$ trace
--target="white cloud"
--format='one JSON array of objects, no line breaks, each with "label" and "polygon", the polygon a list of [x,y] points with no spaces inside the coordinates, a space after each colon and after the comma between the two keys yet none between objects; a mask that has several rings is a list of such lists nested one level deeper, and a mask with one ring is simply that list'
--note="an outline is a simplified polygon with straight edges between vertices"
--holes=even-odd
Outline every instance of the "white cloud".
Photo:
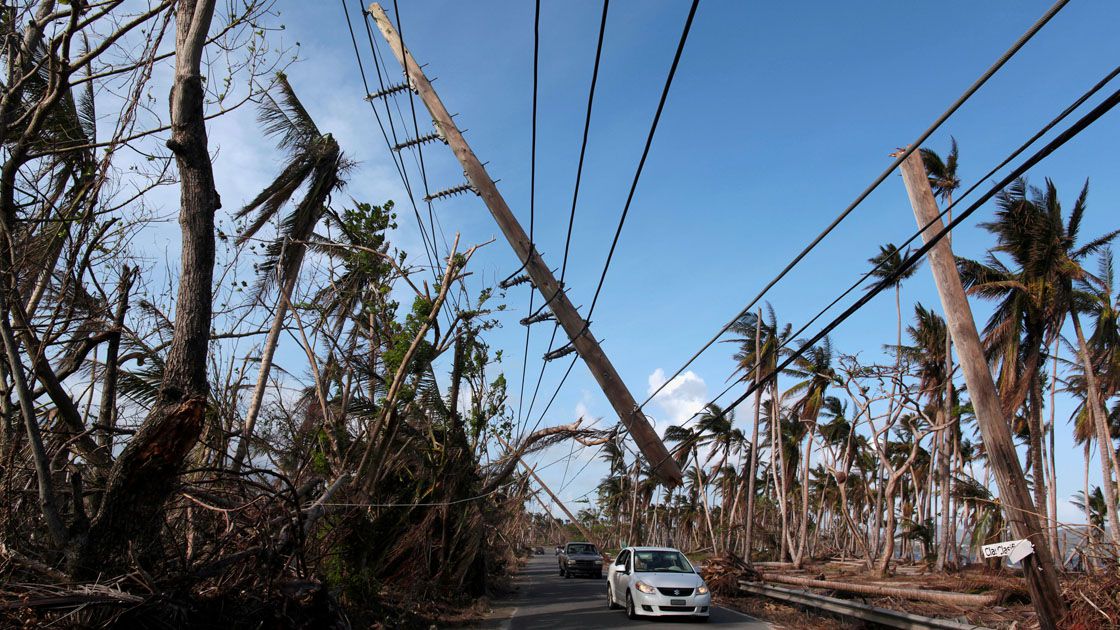
[{"label": "white cloud", "polygon": [[[673,379],[652,399],[664,412],[657,420],[656,424],[659,431],[669,424],[682,424],[702,409],[707,402],[708,390],[704,379],[690,370]],[[649,375],[647,394],[651,394],[666,381],[666,375],[660,367]]]}]

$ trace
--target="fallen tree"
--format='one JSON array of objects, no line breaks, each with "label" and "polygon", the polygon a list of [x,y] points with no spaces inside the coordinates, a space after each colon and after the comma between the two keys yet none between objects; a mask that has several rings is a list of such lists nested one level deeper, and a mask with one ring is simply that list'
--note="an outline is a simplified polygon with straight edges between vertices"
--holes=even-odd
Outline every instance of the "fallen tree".
[{"label": "fallen tree", "polygon": [[772,574],[763,574],[762,581],[850,593],[879,597],[887,597],[931,602],[959,606],[990,606],[1002,601],[1004,594],[998,591],[981,594],[971,594],[941,591],[901,588],[869,583],[851,583]]}]

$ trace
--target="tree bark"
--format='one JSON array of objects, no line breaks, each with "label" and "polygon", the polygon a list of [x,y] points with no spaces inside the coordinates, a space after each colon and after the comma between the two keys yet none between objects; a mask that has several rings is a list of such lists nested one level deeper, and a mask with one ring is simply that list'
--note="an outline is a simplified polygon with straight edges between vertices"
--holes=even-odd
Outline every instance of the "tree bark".
[{"label": "tree bark", "polygon": [[290,297],[293,293],[305,247],[299,245],[299,251],[296,255],[299,260],[294,265],[297,271],[284,278],[271,326],[262,350],[258,372],[258,378],[243,421],[237,447],[230,468],[236,473],[241,468],[247,455],[249,446],[268,385],[268,379],[273,360],[283,328],[289,306]]},{"label": "tree bark", "polygon": [[[753,531],[753,526],[755,506],[756,482],[759,452],[758,443],[758,431],[760,419],[762,390],[760,386],[760,364],[756,369],[754,374],[755,390],[751,444],[751,454],[749,472],[747,505],[746,514],[744,552],[743,557],[749,567],[752,561]],[[756,364],[760,363],[762,310],[759,308],[756,323],[755,350],[755,360]]]},{"label": "tree bark", "polygon": [[[212,311],[212,288],[215,257],[214,218],[221,201],[215,188],[204,117],[204,88],[201,73],[201,57],[217,0],[180,0],[176,7],[176,58],[174,79],[170,94],[171,139],[166,143],[175,156],[180,178],[180,224],[183,237],[174,329],[157,401],[141,426],[110,470],[101,506],[72,559],[71,573],[83,578],[121,569],[129,555],[143,557],[160,532],[162,507],[175,488],[183,462],[198,440],[208,400],[207,360]],[[125,553],[130,547],[139,550],[138,554]]]},{"label": "tree bark", "polygon": [[999,602],[1003,597],[1003,593],[998,592],[981,594],[971,594],[919,589],[910,589],[870,584],[813,579],[786,575],[764,574],[762,578],[766,581],[812,588],[832,590],[867,595],[933,602],[955,606],[990,606]]},{"label": "tree bark", "polygon": [[100,399],[97,425],[101,432],[100,444],[106,453],[112,453],[113,433],[116,422],[116,394],[118,378],[118,358],[124,318],[128,308],[129,295],[135,271],[126,266],[122,272],[118,301],[114,316],[112,336],[108,341],[102,379],[102,393]]},{"label": "tree bark", "polygon": [[[1101,456],[1102,478],[1102,488],[1105,499],[1108,529],[1114,545],[1120,546],[1120,518],[1117,513],[1117,500],[1113,478],[1115,470],[1115,450],[1112,442],[1107,413],[1101,402],[1100,393],[1091,354],[1077,313],[1071,311],[1071,316],[1077,337],[1086,380],[1086,404],[1096,432]],[[1086,493],[1085,502],[1089,502],[1089,497]]]}]

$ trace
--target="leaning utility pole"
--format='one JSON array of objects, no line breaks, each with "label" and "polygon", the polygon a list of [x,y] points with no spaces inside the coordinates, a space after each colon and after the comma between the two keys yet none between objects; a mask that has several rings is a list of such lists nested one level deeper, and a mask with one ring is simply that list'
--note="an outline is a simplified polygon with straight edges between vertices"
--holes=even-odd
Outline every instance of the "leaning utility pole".
[{"label": "leaning utility pole", "polygon": [[[928,251],[930,265],[974,409],[989,462],[995,475],[1001,499],[1014,536],[1032,541],[1035,553],[1021,560],[1030,595],[1042,630],[1056,629],[1066,613],[1053,558],[1041,528],[989,368],[948,240],[942,239]],[[922,235],[926,242],[943,229],[939,210],[931,190],[920,152],[916,150],[902,163],[902,176],[919,228],[928,224]]]},{"label": "leaning utility pole", "polygon": [[561,509],[585,537],[587,541],[593,543],[602,548],[592,534],[540,478],[536,473],[533,467],[530,467],[512,448],[501,436],[495,435],[498,441],[510,452],[512,457],[517,457],[518,461],[525,469],[541,488],[545,490],[555,504],[561,508]]},{"label": "leaning utility pole", "polygon": [[[444,191],[449,194],[471,189],[481,197],[521,261],[526,272],[571,340],[570,347],[578,352],[657,476],[669,485],[678,485],[683,482],[680,468],[638,407],[637,403],[590,331],[588,322],[583,320],[517,220],[482,164],[468,145],[431,84],[378,3],[372,3],[368,10],[396,58],[405,70],[409,88],[419,95],[431,115],[437,133],[451,148],[463,168],[469,184]],[[546,359],[559,357],[561,352],[546,354]],[[377,95],[394,92],[397,88],[388,88]],[[435,193],[431,198],[438,198],[442,193]],[[436,138],[427,136],[416,141]]]}]

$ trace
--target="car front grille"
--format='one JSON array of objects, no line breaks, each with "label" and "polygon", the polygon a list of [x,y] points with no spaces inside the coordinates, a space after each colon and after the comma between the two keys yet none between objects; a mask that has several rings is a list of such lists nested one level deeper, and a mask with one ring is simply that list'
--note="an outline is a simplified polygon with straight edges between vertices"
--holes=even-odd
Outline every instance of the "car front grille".
[{"label": "car front grille", "polygon": [[659,609],[664,612],[694,612],[696,607],[692,606],[659,606]]},{"label": "car front grille", "polygon": [[690,596],[693,592],[694,588],[670,587],[658,587],[661,594],[666,596],[677,597]]}]

